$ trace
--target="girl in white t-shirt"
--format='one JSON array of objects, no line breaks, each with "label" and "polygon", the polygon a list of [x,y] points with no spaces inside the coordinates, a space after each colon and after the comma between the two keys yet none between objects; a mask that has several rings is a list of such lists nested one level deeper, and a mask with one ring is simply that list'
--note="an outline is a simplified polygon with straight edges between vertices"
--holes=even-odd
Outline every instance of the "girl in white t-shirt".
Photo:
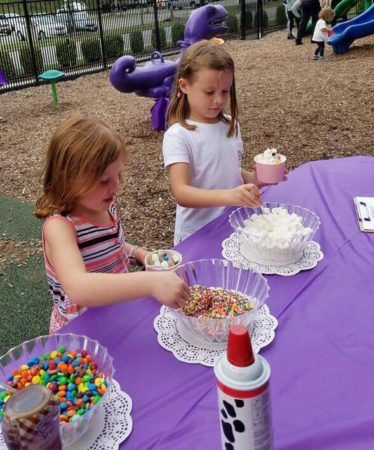
[{"label": "girl in white t-shirt", "polygon": [[324,54],[325,46],[325,42],[327,42],[329,36],[329,32],[331,32],[331,26],[328,26],[327,23],[332,21],[335,15],[334,11],[329,7],[324,7],[319,13],[319,19],[316,24],[313,35],[312,41],[316,43],[317,47],[314,53],[313,59],[318,60],[327,60],[327,58]]},{"label": "girl in white t-shirt", "polygon": [[[220,46],[205,40],[192,45],[183,53],[176,75],[168,112],[170,127],[165,134],[163,144],[164,163],[169,172],[172,192],[177,202],[174,244],[178,243],[220,215],[227,206],[238,206],[257,207],[261,205],[260,197],[255,173],[243,170],[241,164],[243,153],[243,144],[237,119],[238,111],[235,89],[234,62],[228,53]],[[224,115],[224,109],[229,100],[231,115]]]}]

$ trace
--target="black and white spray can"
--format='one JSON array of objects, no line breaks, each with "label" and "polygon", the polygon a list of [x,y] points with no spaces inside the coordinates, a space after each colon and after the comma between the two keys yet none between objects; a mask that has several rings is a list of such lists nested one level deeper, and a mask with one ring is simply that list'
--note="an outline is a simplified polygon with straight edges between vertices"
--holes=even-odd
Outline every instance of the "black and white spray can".
[{"label": "black and white spray can", "polygon": [[270,372],[270,367],[267,361],[259,355],[254,355],[252,348],[248,331],[244,326],[235,325],[230,328],[227,352],[218,359],[215,365],[214,370],[217,381],[220,420],[221,426],[222,450],[273,450],[273,443],[269,384]]}]

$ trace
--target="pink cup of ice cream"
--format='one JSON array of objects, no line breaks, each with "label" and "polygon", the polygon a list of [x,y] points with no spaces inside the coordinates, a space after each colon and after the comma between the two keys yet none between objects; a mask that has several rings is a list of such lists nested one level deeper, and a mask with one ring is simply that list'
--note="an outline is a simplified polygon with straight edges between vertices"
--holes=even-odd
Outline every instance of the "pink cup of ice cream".
[{"label": "pink cup of ice cream", "polygon": [[278,183],[284,180],[285,173],[286,157],[278,153],[276,149],[270,148],[259,154],[254,158],[256,169],[257,180],[261,183],[272,184]]}]

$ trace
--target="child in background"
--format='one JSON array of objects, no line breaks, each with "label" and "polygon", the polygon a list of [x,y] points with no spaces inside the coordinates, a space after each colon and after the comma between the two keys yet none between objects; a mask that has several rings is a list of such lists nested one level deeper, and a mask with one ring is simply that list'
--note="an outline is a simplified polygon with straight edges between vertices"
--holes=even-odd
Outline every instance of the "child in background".
[{"label": "child in background", "polygon": [[45,264],[49,288],[54,303],[50,326],[51,333],[56,331],[82,312],[87,307],[101,306],[145,296],[153,296],[166,305],[173,307],[183,306],[189,295],[189,290],[186,284],[172,272],[143,272],[129,273],[129,258],[134,257],[136,261],[143,263],[148,252],[142,248],[126,243],[123,230],[117,216],[115,205],[115,196],[119,190],[122,170],[127,154],[125,147],[119,135],[110,130],[101,120],[80,115],[75,115],[62,123],[55,132],[49,145],[44,172],[44,192],[37,202],[36,216],[44,220],[42,235]]},{"label": "child in background", "polygon": [[[172,192],[177,202],[177,206],[174,243],[177,244],[221,214],[227,206],[238,206],[257,207],[261,205],[259,190],[256,185],[257,181],[255,173],[241,169],[243,153],[243,144],[237,119],[238,111],[235,89],[234,63],[231,57],[223,48],[207,41],[201,41],[190,46],[183,54],[176,74],[168,112],[170,127],[164,135],[163,148],[164,162],[169,171]],[[228,100],[230,103],[230,116],[223,113]]]},{"label": "child in background", "polygon": [[328,59],[324,54],[325,46],[325,42],[327,42],[329,34],[329,31],[331,31],[331,27],[326,24],[334,19],[335,15],[334,11],[328,7],[324,7],[319,13],[319,19],[317,22],[313,35],[312,41],[316,43],[317,47],[314,53],[313,59],[323,61]]}]

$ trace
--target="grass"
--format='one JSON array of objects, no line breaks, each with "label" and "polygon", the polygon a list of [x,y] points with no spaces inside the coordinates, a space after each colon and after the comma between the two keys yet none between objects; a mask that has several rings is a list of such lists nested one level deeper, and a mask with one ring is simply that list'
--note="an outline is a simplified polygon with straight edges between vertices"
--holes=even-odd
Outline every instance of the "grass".
[{"label": "grass", "polygon": [[[0,273],[0,309],[1,313],[0,336],[0,355],[10,348],[28,339],[44,334],[48,334],[48,329],[52,303],[47,288],[43,259],[41,255],[31,255],[22,265],[14,261],[4,266]],[[17,244],[26,246],[28,242],[40,239],[40,221],[32,215],[33,205],[24,204],[17,200],[1,195],[0,200],[0,223],[1,237],[10,239]]]}]

